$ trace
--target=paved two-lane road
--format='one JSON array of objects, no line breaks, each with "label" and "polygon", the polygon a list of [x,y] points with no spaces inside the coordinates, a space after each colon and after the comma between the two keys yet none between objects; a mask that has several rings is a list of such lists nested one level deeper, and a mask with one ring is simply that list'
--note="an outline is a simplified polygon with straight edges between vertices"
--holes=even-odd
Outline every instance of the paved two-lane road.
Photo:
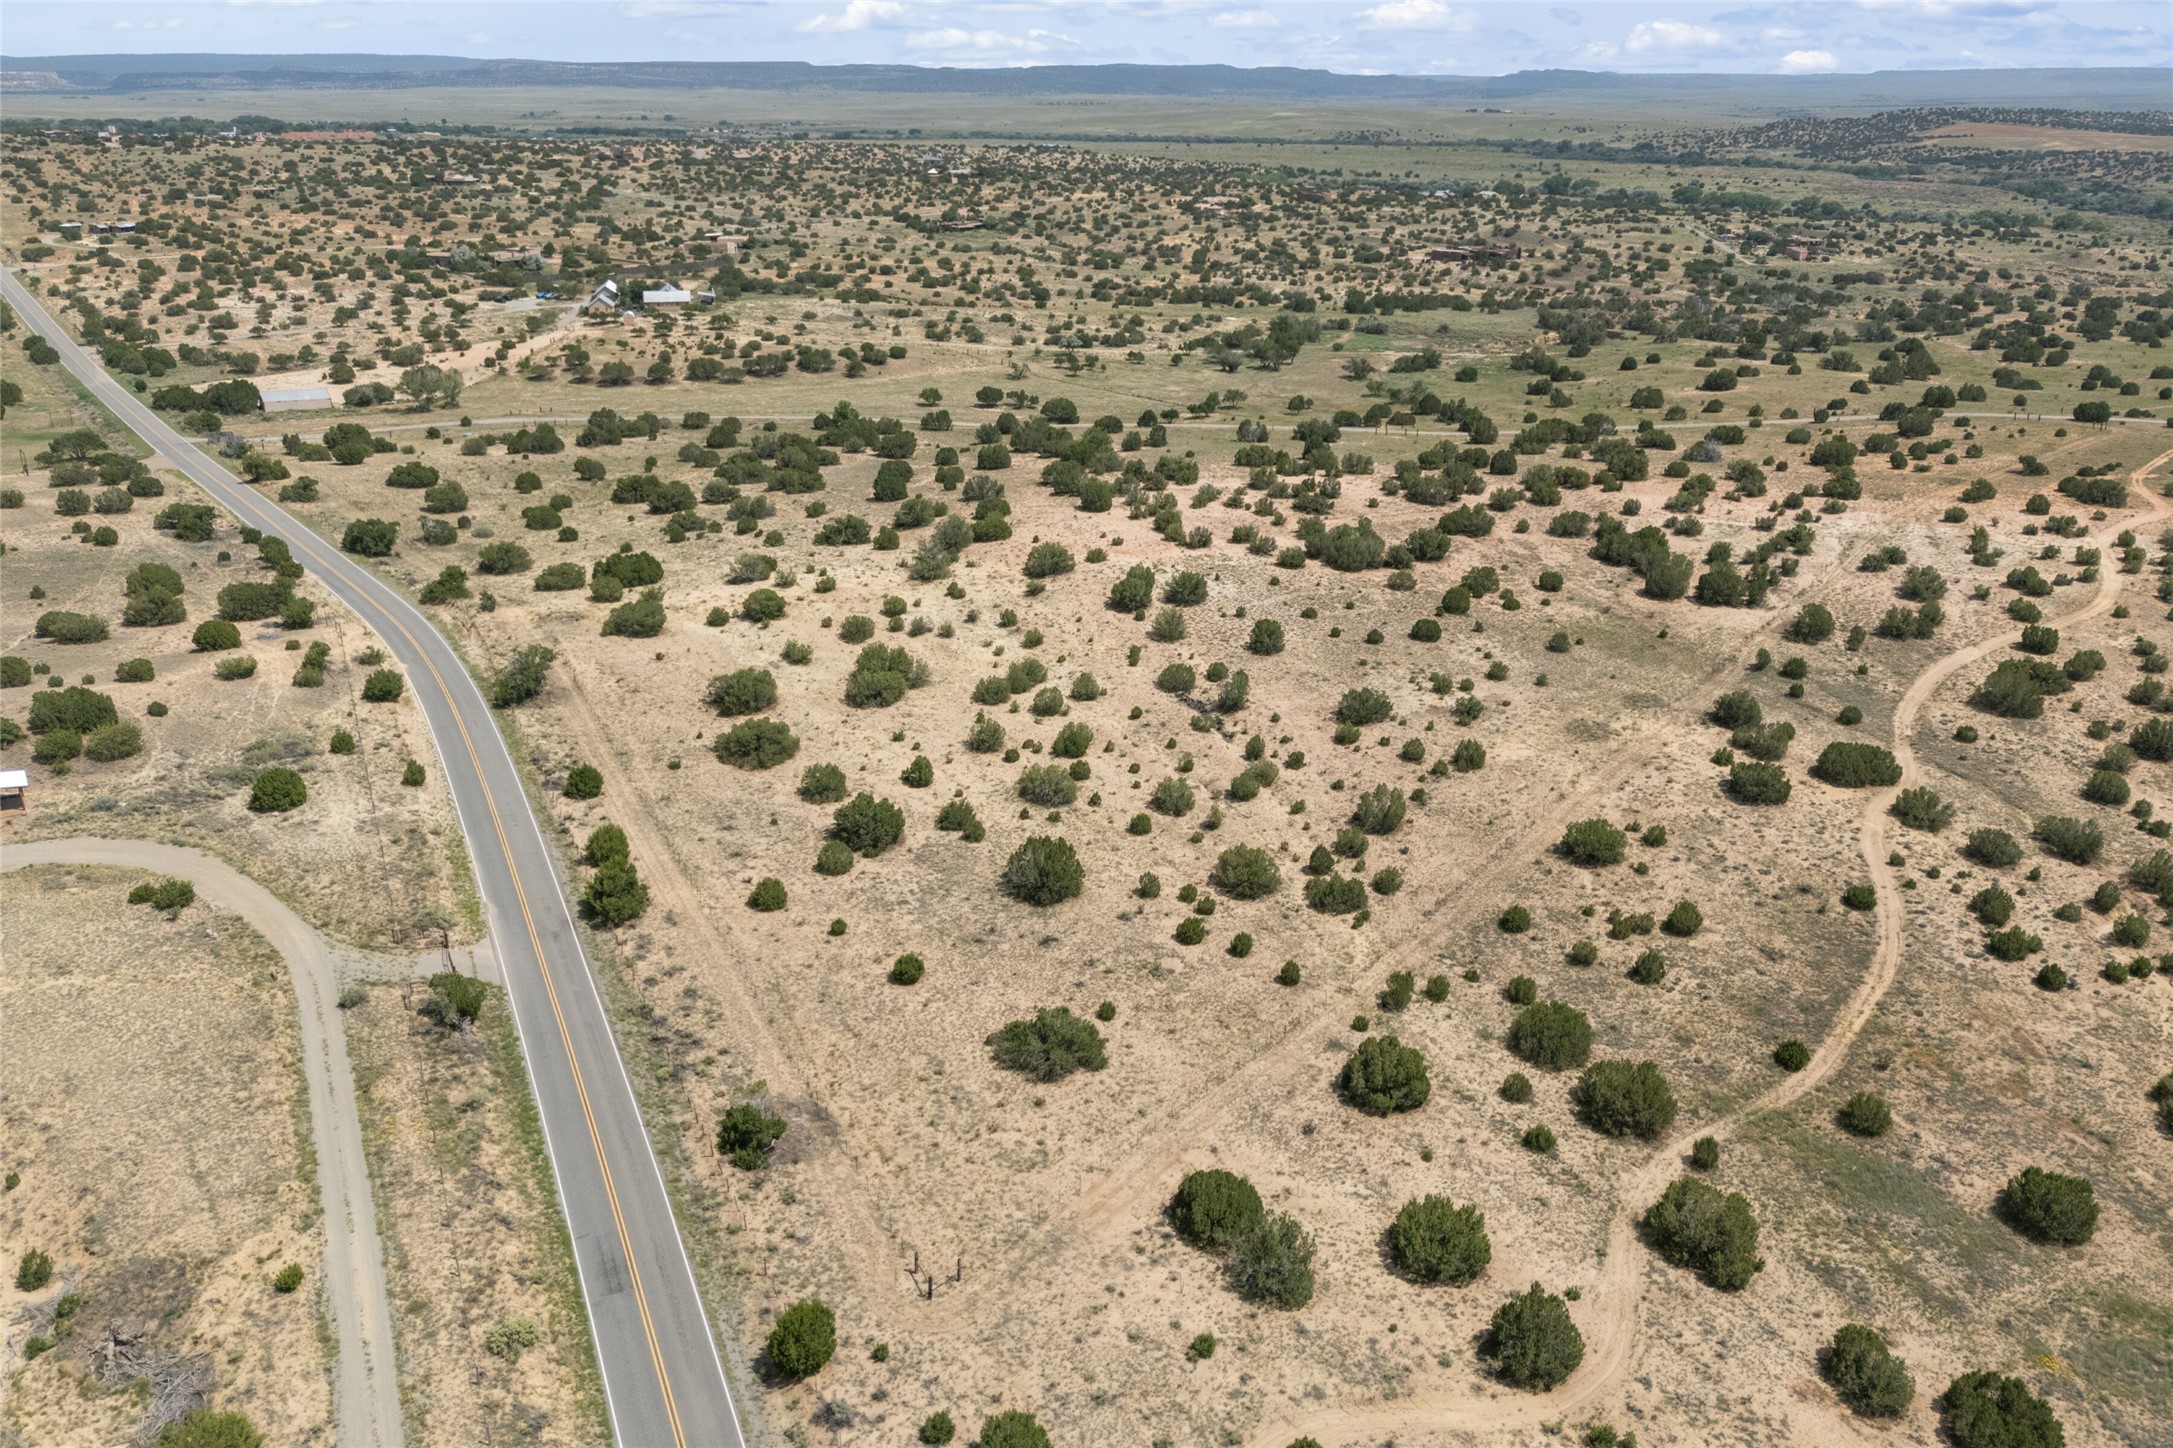
[{"label": "paved two-lane road", "polygon": [[490,709],[448,641],[399,593],[239,480],[166,423],[80,349],[11,272],[0,272],[0,295],[59,351],[63,365],[125,424],[243,523],[286,538],[306,570],[381,636],[403,668],[437,744],[506,979],[574,1248],[594,1335],[615,1439],[626,1448],[743,1448],[743,1439],[720,1359],[656,1161],[567,903],[567,894]]}]

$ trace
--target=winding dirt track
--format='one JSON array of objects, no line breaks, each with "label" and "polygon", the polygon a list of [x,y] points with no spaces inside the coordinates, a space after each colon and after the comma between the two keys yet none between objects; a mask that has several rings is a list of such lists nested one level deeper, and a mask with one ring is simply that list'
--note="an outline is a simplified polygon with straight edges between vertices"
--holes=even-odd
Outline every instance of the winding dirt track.
[{"label": "winding dirt track", "polygon": [[197,850],[143,841],[76,837],[8,845],[0,855],[0,871],[45,864],[110,866],[137,869],[190,880],[202,900],[242,917],[282,955],[293,974],[326,1233],[322,1274],[337,1344],[335,1408],[339,1448],[401,1448],[404,1438],[385,1269],[337,995],[337,971],[325,939],[263,887],[223,862]]},{"label": "winding dirt track", "polygon": [[[1309,1435],[1325,1444],[1368,1442],[1421,1432],[1474,1432],[1558,1421],[1603,1404],[1629,1369],[1638,1339],[1643,1287],[1649,1279],[1645,1255],[1637,1249],[1637,1217],[1678,1172],[1687,1142],[1705,1134],[1724,1142],[1754,1117],[1785,1109],[1815,1090],[1838,1068],[1895,980],[1903,948],[1902,892],[1889,860],[1891,819],[1887,811],[1900,791],[1924,782],[1911,742],[1918,712],[1953,674],[2008,647],[2005,632],[1943,656],[1920,673],[1905,692],[1894,714],[1892,750],[1903,771],[1899,783],[1868,798],[1860,823],[1860,853],[1876,892],[1877,943],[1866,975],[1842,1007],[1806,1066],[1724,1118],[1678,1129],[1619,1175],[1602,1279],[1586,1296],[1595,1313],[1579,1324],[1588,1348],[1579,1370],[1554,1393],[1473,1399],[1459,1395],[1417,1395],[1371,1406],[1324,1408],[1269,1421],[1252,1435],[1265,1448]],[[1794,1442],[1817,1444],[1870,1442],[1838,1411],[1820,1413],[1818,1424],[1796,1424]],[[2107,565],[2092,601],[2046,623],[2065,628],[2101,615],[2114,607],[2124,574]],[[2169,450],[2130,473],[2132,496],[2159,519],[2170,511],[2165,501],[2142,486],[2148,475],[2173,459]],[[2130,522],[2115,518],[2092,540],[2101,545]]]}]

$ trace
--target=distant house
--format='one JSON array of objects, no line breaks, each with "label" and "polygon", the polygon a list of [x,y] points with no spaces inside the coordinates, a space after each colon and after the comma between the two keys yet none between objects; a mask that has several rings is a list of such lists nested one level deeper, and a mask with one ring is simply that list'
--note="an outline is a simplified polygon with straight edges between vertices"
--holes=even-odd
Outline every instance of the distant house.
[{"label": "distant house", "polygon": [[266,414],[323,409],[334,405],[330,389],[323,386],[304,387],[260,390],[261,407]]},{"label": "distant house", "polygon": [[16,769],[12,770],[0,770],[0,811],[19,811],[27,809],[28,774],[26,770]]},{"label": "distant house", "polygon": [[640,294],[643,307],[674,307],[687,305],[693,300],[692,293],[676,286],[656,289],[645,290]]},{"label": "distant house", "polygon": [[1428,259],[1437,262],[1466,262],[1471,259],[1470,249],[1459,247],[1431,248],[1427,253]]},{"label": "distant house", "polygon": [[585,309],[591,312],[616,313],[620,304],[620,291],[616,280],[606,280],[597,287],[585,305]]},{"label": "distant house", "polygon": [[439,184],[450,186],[464,186],[478,184],[481,179],[477,176],[461,173],[443,172],[436,178]]}]

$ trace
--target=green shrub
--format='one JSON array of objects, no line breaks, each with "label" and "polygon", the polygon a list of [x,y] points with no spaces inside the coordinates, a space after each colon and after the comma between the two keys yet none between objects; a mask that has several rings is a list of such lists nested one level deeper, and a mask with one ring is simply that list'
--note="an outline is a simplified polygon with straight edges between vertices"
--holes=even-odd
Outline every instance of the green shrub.
[{"label": "green shrub", "polygon": [[1728,1291],[1741,1290],[1764,1265],[1757,1253],[1758,1226],[1746,1199],[1739,1194],[1724,1194],[1701,1178],[1679,1177],[1641,1219],[1640,1229],[1647,1242],[1669,1262],[1696,1270],[1711,1286]]},{"label": "green shrub", "polygon": [[719,714],[728,717],[757,714],[774,707],[777,699],[777,689],[774,676],[767,668],[749,667],[713,677],[705,694],[705,702]]},{"label": "green shrub", "polygon": [[81,735],[118,720],[118,710],[111,697],[80,685],[72,685],[62,689],[40,691],[31,698],[26,728],[34,735],[62,729]]},{"label": "green shrub", "polygon": [[1830,1346],[1821,1355],[1820,1370],[1843,1403],[1860,1416],[1883,1418],[1900,1417],[1914,1397],[1914,1382],[1901,1360],[1893,1355],[1883,1337],[1868,1327],[1850,1323],[1838,1329]]},{"label": "green shrub", "polygon": [[2020,1379],[1979,1371],[1956,1377],[1940,1399],[1948,1433],[1956,1448],[2063,1448],[2064,1432],[2048,1404],[2032,1393]]},{"label": "green shrub", "polygon": [[153,1442],[153,1448],[262,1448],[263,1437],[246,1417],[239,1413],[198,1409],[165,1428]]},{"label": "green shrub", "polygon": [[2004,868],[2018,863],[2022,857],[2021,847],[2008,832],[1994,828],[1984,828],[1971,831],[1961,853],[1974,862],[1990,868]]},{"label": "green shrub", "polygon": [[1260,1226],[1266,1216],[1260,1195],[1247,1178],[1223,1169],[1192,1171],[1183,1178],[1167,1209],[1173,1229],[1185,1240],[1206,1250],[1223,1251]]},{"label": "green shrub", "polygon": [[783,722],[767,718],[744,719],[730,730],[716,736],[712,748],[719,761],[743,769],[769,769],[787,761],[798,753],[800,741]]},{"label": "green shrub", "polygon": [[1677,902],[1662,922],[1660,928],[1668,935],[1679,938],[1688,938],[1697,934],[1705,922],[1702,913],[1694,903],[1688,900],[1682,900]]},{"label": "green shrub", "polygon": [[1654,1140],[1673,1122],[1678,1105],[1664,1077],[1652,1061],[1633,1063],[1623,1060],[1603,1060],[1588,1065],[1571,1093],[1572,1102],[1589,1125],[1609,1136],[1636,1136],[1646,1140]]},{"label": "green shrub", "polygon": [[1038,1010],[1032,1020],[1012,1020],[985,1039],[998,1065],[1041,1082],[1055,1082],[1081,1069],[1099,1071],[1106,1066],[1106,1052],[1100,1033],[1093,1023],[1075,1016],[1065,1006]]},{"label": "green shrub", "polygon": [[2099,1209],[2089,1180],[2030,1167],[2008,1181],[1996,1200],[2000,1216],[2017,1230],[2038,1241],[2073,1246],[2085,1244],[2093,1237]]},{"label": "green shrub", "polygon": [[404,693],[405,685],[404,676],[394,669],[382,668],[372,671],[364,680],[361,695],[363,701],[377,703],[398,701]]},{"label": "green shrub", "polygon": [[831,1309],[817,1299],[809,1298],[793,1304],[780,1314],[765,1342],[765,1356],[769,1367],[778,1377],[791,1381],[802,1380],[819,1371],[832,1357],[836,1349],[836,1322]]},{"label": "green shrub", "polygon": [[765,877],[757,883],[747,900],[747,908],[766,913],[784,909],[787,903],[787,891],[782,882],[774,877]]},{"label": "green shrub", "polygon": [[1493,1314],[1483,1351],[1499,1377],[1514,1387],[1547,1392],[1569,1377],[1584,1358],[1584,1342],[1561,1297],[1548,1293],[1535,1281],[1526,1292],[1507,1301]]},{"label": "green shrub", "polygon": [[1071,805],[1077,797],[1077,784],[1063,766],[1051,765],[1030,765],[1022,771],[1015,786],[1018,797],[1030,804],[1043,808],[1053,808]]},{"label": "green shrub", "polygon": [[1913,787],[1900,791],[1890,809],[1890,813],[1907,828],[1937,833],[1953,821],[1954,808],[1928,787]]},{"label": "green shrub", "polygon": [[429,983],[443,1019],[449,1026],[478,1019],[487,997],[486,989],[480,980],[449,971],[432,974]]},{"label": "green shrub", "polygon": [[1390,703],[1385,695],[1370,689],[1355,689],[1346,692],[1339,701],[1334,716],[1337,722],[1358,728],[1385,721],[1392,712]]},{"label": "green shrub", "polygon": [[1585,1013],[1565,1004],[1552,1001],[1527,1005],[1513,1021],[1506,1035],[1507,1048],[1522,1059],[1543,1069],[1557,1071],[1587,1065],[1592,1042],[1592,1029]]},{"label": "green shrub", "polygon": [[646,910],[650,894],[630,861],[612,860],[598,869],[583,894],[581,904],[591,917],[607,927],[616,928],[640,916]]},{"label": "green shrub", "polygon": [[918,1431],[918,1439],[922,1444],[937,1448],[952,1442],[955,1436],[955,1426],[948,1413],[937,1411],[922,1421]]},{"label": "green shrub", "polygon": [[1789,1039],[1778,1044],[1772,1053],[1773,1061],[1783,1069],[1792,1073],[1803,1070],[1809,1063],[1811,1054],[1807,1046],[1799,1040]]},{"label": "green shrub", "polygon": [[767,1165],[775,1142],[787,1131],[787,1123],[780,1117],[768,1113],[754,1103],[740,1103],[726,1110],[720,1118],[716,1141],[719,1153],[727,1158],[736,1169],[752,1171]]},{"label": "green shrub", "polygon": [[1528,1150],[1538,1154],[1548,1154],[1554,1151],[1557,1143],[1555,1135],[1550,1128],[1543,1124],[1536,1124],[1526,1130],[1521,1139],[1521,1144]]},{"label": "green shrub", "polygon": [[1351,818],[1352,824],[1368,835],[1385,835],[1391,833],[1400,825],[1406,814],[1406,801],[1402,790],[1383,784],[1377,786],[1359,795]]},{"label": "green shrub", "polygon": [[297,1264],[287,1264],[272,1278],[272,1284],[275,1291],[281,1294],[288,1294],[298,1289],[304,1279],[304,1270]]},{"label": "green shrub", "polygon": [[1031,1413],[1016,1411],[1008,1411],[991,1416],[985,1420],[977,1440],[977,1448],[1051,1448],[1051,1439]]},{"label": "green shrub", "polygon": [[1890,751],[1880,746],[1846,741],[1836,741],[1827,745],[1812,768],[1812,773],[1828,784],[1843,788],[1888,787],[1900,782],[1901,768]]},{"label": "green shrub", "polygon": [[1497,919],[1497,927],[1504,934],[1521,934],[1531,929],[1532,917],[1528,908],[1522,905],[1513,905],[1506,908]]},{"label": "green shrub", "polygon": [[138,726],[130,721],[99,726],[83,736],[83,755],[94,762],[113,762],[140,754],[143,747],[141,732]]},{"label": "green shrub", "polygon": [[576,800],[588,800],[600,797],[603,790],[603,778],[600,770],[589,764],[579,764],[569,770],[563,792],[566,798]]},{"label": "green shrub", "polygon": [[895,844],[902,834],[904,826],[904,813],[896,806],[863,791],[834,811],[831,832],[832,840],[842,843],[856,854],[870,858],[878,856]]},{"label": "green shrub", "polygon": [[103,620],[77,613],[54,609],[41,614],[35,622],[34,631],[36,637],[49,639],[57,644],[74,645],[101,642],[108,637],[108,628]]},{"label": "green shrub", "polygon": [[1293,1311],[1306,1305],[1312,1297],[1315,1284],[1313,1267],[1314,1243],[1293,1218],[1282,1215],[1269,1216],[1234,1242],[1225,1265],[1230,1285],[1244,1300]]},{"label": "green shrub", "polygon": [[16,1284],[18,1290],[26,1293],[39,1291],[49,1283],[53,1273],[53,1264],[50,1255],[39,1249],[33,1248],[25,1251],[19,1259]]},{"label": "green shrub", "polygon": [[1767,806],[1785,804],[1792,791],[1792,784],[1778,765],[1754,761],[1736,762],[1731,768],[1726,788],[1730,796],[1740,803]]},{"label": "green shrub", "polygon": [[919,680],[922,673],[905,649],[870,643],[860,653],[845,685],[845,703],[854,708],[879,708],[895,705]]},{"label": "green shrub", "polygon": [[1569,826],[1558,846],[1558,853],[1575,865],[1594,867],[1618,863],[1623,859],[1627,842],[1625,833],[1604,819],[1592,818],[1575,823]]},{"label": "green shrub", "polygon": [[532,1318],[514,1317],[495,1324],[484,1334],[483,1346],[486,1352],[509,1363],[516,1363],[525,1351],[538,1345],[542,1340],[542,1329]]},{"label": "green shrub", "polygon": [[1283,627],[1277,620],[1262,618],[1254,621],[1247,647],[1250,652],[1262,656],[1270,656],[1281,653],[1285,645]]},{"label": "green shrub", "polygon": [[1877,1093],[1866,1091],[1853,1094],[1844,1102],[1837,1114],[1837,1119],[1843,1128],[1856,1135],[1869,1138],[1883,1137],[1891,1128],[1892,1120],[1891,1111],[1885,1099]]},{"label": "green shrub", "polygon": [[211,619],[200,623],[193,632],[192,645],[199,652],[215,652],[237,648],[241,643],[241,635],[235,624],[223,619]]},{"label": "green shrub", "polygon": [[852,850],[839,840],[831,839],[825,841],[820,847],[813,867],[816,873],[830,878],[850,873],[856,858]]},{"label": "green shrub", "polygon": [[1338,1086],[1347,1102],[1370,1115],[1383,1116],[1414,1110],[1424,1105],[1432,1091],[1425,1058],[1417,1049],[1405,1046],[1392,1034],[1365,1039],[1346,1062],[1338,1078]]},{"label": "green shrub", "polygon": [[1273,857],[1265,850],[1250,846],[1236,846],[1221,852],[1211,878],[1218,889],[1235,899],[1250,900],[1262,898],[1274,892],[1280,886],[1280,873]]},{"label": "green shrub", "polygon": [[2073,864],[2086,865],[2094,863],[2102,852],[2103,836],[2096,824],[2067,817],[2049,816],[2037,820],[2032,835],[2049,854]]},{"label": "green shrub", "polygon": [[1013,898],[1038,907],[1046,907],[1077,897],[1084,889],[1083,867],[1071,845],[1060,837],[1033,836],[1022,843],[1009,858],[1001,876],[1001,885]]},{"label": "green shrub", "polygon": [[1458,1207],[1446,1196],[1430,1195],[1408,1201],[1399,1211],[1390,1228],[1387,1239],[1389,1255],[1396,1268],[1415,1281],[1428,1284],[1441,1283],[1463,1286],[1477,1279],[1491,1261],[1491,1247],[1482,1213],[1475,1207]]},{"label": "green shrub", "polygon": [[253,782],[247,808],[256,813],[284,813],[298,808],[307,801],[307,787],[299,774],[288,769],[276,767],[261,771]]}]

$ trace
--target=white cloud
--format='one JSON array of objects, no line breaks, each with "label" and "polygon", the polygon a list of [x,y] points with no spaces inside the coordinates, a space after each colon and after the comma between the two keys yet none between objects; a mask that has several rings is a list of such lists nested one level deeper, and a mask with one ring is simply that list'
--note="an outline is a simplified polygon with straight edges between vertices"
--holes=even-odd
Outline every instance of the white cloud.
[{"label": "white cloud", "polygon": [[312,6],[323,3],[323,0],[226,0],[229,5],[237,7],[247,7],[262,6],[288,8]]},{"label": "white cloud", "polygon": [[1856,0],[1857,7],[1870,11],[1902,14],[1929,19],[1985,18],[2012,17],[2030,14],[2046,8],[2042,0]]},{"label": "white cloud", "polygon": [[904,18],[905,6],[898,0],[849,0],[844,9],[836,14],[818,14],[794,26],[795,31],[806,33],[840,33],[861,31],[878,24],[895,22]]},{"label": "white cloud", "polygon": [[1799,49],[1785,54],[1779,63],[1779,70],[1785,74],[1810,74],[1832,72],[1838,68],[1838,60],[1830,51],[1805,49]]},{"label": "white cloud", "polygon": [[746,8],[736,0],[633,0],[635,2],[621,6],[618,13],[628,18],[652,18],[675,17],[695,18],[716,17],[741,13]]},{"label": "white cloud", "polygon": [[1473,24],[1470,16],[1454,9],[1441,0],[1384,0],[1380,4],[1358,12],[1354,18],[1363,28],[1379,30],[1469,30]]},{"label": "white cloud", "polygon": [[1728,38],[1715,29],[1672,19],[1639,22],[1623,46],[1631,53],[1645,53],[1657,50],[1717,50],[1729,46]]},{"label": "white cloud", "polygon": [[120,19],[108,23],[104,28],[115,31],[178,29],[182,24],[180,17],[172,17],[161,21],[148,19],[140,20]]},{"label": "white cloud", "polygon": [[1051,31],[1036,29],[1015,35],[992,29],[969,30],[959,27],[946,27],[940,29],[914,32],[906,37],[905,44],[912,49],[938,53],[952,58],[974,60],[1008,59],[1042,54],[1054,49],[1076,49],[1079,43],[1071,38]]},{"label": "white cloud", "polygon": [[1275,15],[1265,9],[1249,9],[1240,11],[1224,11],[1213,16],[1210,22],[1214,27],[1224,29],[1275,29],[1280,27],[1280,22]]}]

